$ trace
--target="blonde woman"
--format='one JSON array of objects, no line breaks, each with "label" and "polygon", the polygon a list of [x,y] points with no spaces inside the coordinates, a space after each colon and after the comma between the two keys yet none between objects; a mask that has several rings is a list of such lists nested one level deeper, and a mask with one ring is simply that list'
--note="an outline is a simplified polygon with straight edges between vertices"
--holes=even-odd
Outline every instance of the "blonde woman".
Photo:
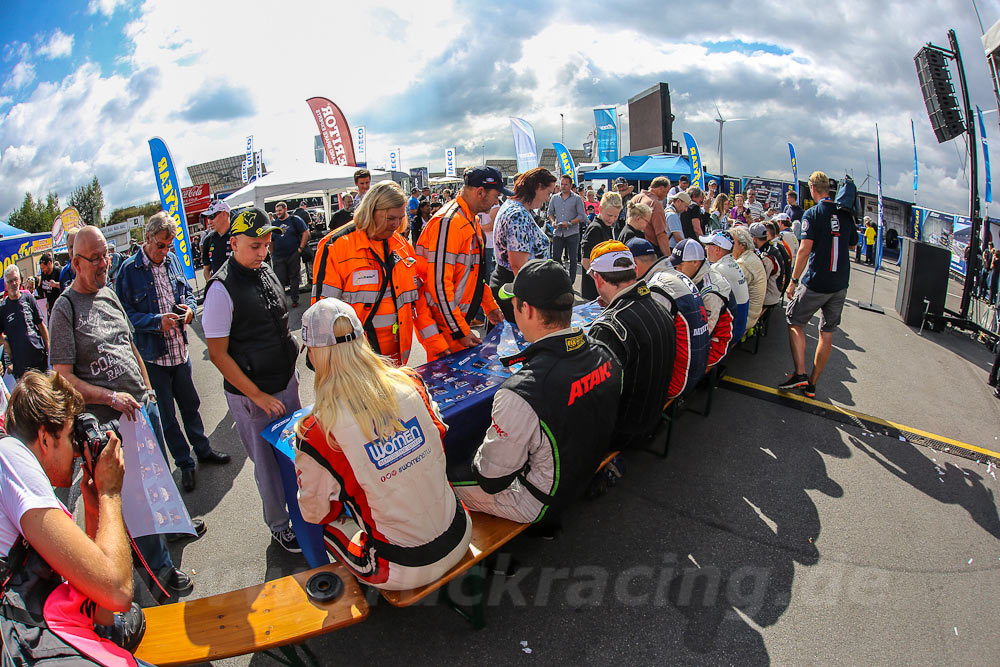
[{"label": "blonde woman", "polygon": [[424,284],[418,280],[415,254],[411,245],[398,231],[406,220],[406,198],[399,186],[391,181],[382,181],[372,186],[364,196],[352,222],[340,227],[323,238],[318,245],[314,265],[314,303],[319,299],[333,297],[348,303],[356,311],[369,342],[375,351],[404,366],[408,361],[414,332],[426,349],[428,361],[449,353],[449,346],[439,331],[424,293]]},{"label": "blonde woman", "polygon": [[[298,500],[303,519],[324,526],[324,540],[328,551],[364,582],[379,589],[404,590],[425,585],[441,577],[465,555],[470,540],[471,520],[448,482],[442,438],[446,430],[418,375],[409,368],[399,368],[373,352],[366,341],[360,320],[349,305],[337,299],[324,299],[311,306],[302,317],[302,338],[315,371],[315,404],[311,412],[296,424],[296,468],[299,484]],[[342,514],[346,505],[351,515]]]},{"label": "blonde woman", "polygon": [[710,216],[711,220],[710,227],[710,232],[723,231],[727,229],[729,224],[726,218],[729,207],[729,197],[724,194],[720,194],[715,197],[710,210]]},{"label": "blonde woman", "polygon": [[636,237],[641,238],[645,238],[644,233],[650,222],[652,215],[652,209],[648,206],[633,199],[627,203],[626,223],[616,240],[626,245],[629,240]]},{"label": "blonde woman", "polygon": [[729,217],[731,225],[748,225],[749,223],[748,210],[744,202],[744,196],[741,194],[735,194],[735,203],[729,212]]}]

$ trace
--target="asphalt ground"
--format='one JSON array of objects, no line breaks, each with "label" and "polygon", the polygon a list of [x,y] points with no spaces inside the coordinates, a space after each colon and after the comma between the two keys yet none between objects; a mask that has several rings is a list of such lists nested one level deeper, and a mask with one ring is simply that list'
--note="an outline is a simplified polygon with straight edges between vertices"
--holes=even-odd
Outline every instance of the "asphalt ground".
[{"label": "asphalt ground", "polygon": [[[404,660],[415,665],[461,660],[497,664],[534,661],[551,666],[616,662],[688,664],[996,664],[995,621],[1000,611],[1000,524],[996,478],[954,444],[944,452],[880,433],[863,422],[831,418],[838,406],[993,451],[1000,451],[1000,406],[985,383],[992,354],[968,337],[949,331],[919,335],[892,310],[898,273],[888,264],[875,279],[874,301],[887,309],[882,315],[858,309],[855,302],[871,298],[872,269],[853,264],[852,285],[833,353],[815,400],[834,407],[814,410],[799,400],[778,400],[763,390],[735,391],[720,384],[709,418],[687,411],[676,423],[668,457],[629,451],[625,477],[601,499],[580,502],[565,518],[563,531],[555,541],[519,536],[504,549],[522,565],[515,578],[491,577],[485,630],[476,631],[438,600],[403,610],[374,599],[370,617],[362,624],[308,641],[323,663],[345,665]],[[196,582],[188,600],[252,585],[306,569],[305,561],[269,541],[251,468],[227,411],[219,374],[208,360],[199,324],[194,324],[190,347],[207,432],[214,446],[234,456],[229,466],[199,468],[198,488],[185,498],[192,513],[204,516],[209,530],[200,540],[171,545],[175,558]],[[728,377],[773,388],[791,369],[786,328],[778,312],[756,355],[736,349],[726,361]],[[220,665],[271,665],[269,656],[255,655],[216,662]],[[311,373],[300,363],[302,403],[312,402]],[[817,336],[815,319],[808,332],[810,356]],[[290,315],[296,335],[304,304]],[[704,395],[696,394],[689,405],[699,408]]]}]

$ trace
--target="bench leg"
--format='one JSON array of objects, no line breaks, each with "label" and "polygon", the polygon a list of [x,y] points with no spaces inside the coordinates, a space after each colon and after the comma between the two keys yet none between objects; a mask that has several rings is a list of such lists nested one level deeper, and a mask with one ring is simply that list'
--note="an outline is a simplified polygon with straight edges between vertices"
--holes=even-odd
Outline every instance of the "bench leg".
[{"label": "bench leg", "polygon": [[447,586],[441,589],[446,603],[477,630],[485,627],[485,592],[486,574],[484,565],[481,561],[470,568],[462,581],[468,581],[472,603],[468,608],[457,603],[450,597]]},{"label": "bench leg", "polygon": [[[281,657],[269,651],[263,651],[262,653],[278,663],[291,667],[320,667],[320,664],[316,656],[306,644],[291,644],[279,647],[278,649],[284,657]],[[298,648],[301,648],[303,658],[299,656]],[[304,658],[308,658],[308,663]]]}]

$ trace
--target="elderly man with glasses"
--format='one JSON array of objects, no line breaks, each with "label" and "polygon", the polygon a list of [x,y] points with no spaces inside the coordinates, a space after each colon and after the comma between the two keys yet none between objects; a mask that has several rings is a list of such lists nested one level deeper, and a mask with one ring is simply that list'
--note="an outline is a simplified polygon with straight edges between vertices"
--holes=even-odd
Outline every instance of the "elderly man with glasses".
[{"label": "elderly man with glasses", "polygon": [[[151,217],[145,228],[145,242],[140,251],[124,262],[117,277],[116,291],[135,332],[135,344],[145,364],[151,385],[156,394],[166,444],[177,468],[181,470],[181,485],[188,493],[195,488],[195,461],[191,454],[191,447],[201,463],[224,464],[230,461],[229,455],[212,449],[204,431],[203,423],[199,413],[200,399],[193,382],[192,368],[187,345],[187,327],[193,319],[197,305],[191,288],[184,275],[179,259],[171,251],[176,233],[175,221],[162,211]],[[183,432],[174,408],[175,401],[180,411],[184,426]]]},{"label": "elderly man with glasses", "polygon": [[[163,438],[158,408],[146,366],[134,342],[128,318],[114,290],[107,286],[107,277],[110,264],[107,243],[100,229],[87,225],[77,232],[70,262],[75,276],[70,288],[57,299],[50,318],[51,330],[50,360],[55,370],[68,380],[83,397],[87,409],[102,423],[126,415],[132,418],[141,406],[145,405],[152,429],[163,448]],[[191,591],[193,584],[189,576],[175,567],[162,534],[135,538],[136,543],[146,563],[167,590],[176,593]],[[204,522],[196,520],[196,531],[204,532]]]}]

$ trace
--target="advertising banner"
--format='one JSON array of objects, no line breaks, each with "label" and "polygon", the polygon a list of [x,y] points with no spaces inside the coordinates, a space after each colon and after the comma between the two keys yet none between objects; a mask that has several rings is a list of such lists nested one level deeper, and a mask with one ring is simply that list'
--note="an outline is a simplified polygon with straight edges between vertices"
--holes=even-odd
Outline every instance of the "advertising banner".
[{"label": "advertising banner", "polygon": [[409,172],[411,180],[411,187],[415,187],[421,189],[429,185],[428,167],[420,167],[418,168],[411,168]]},{"label": "advertising banner", "polygon": [[799,201],[799,190],[797,172],[797,164],[794,147],[792,143],[788,143],[793,180],[797,201]]},{"label": "advertising banner", "polygon": [[561,143],[557,142],[553,144],[556,153],[557,163],[560,166],[561,174],[569,175],[573,183],[577,183],[577,175],[575,163],[569,150]]},{"label": "advertising banner", "polygon": [[149,142],[155,179],[160,198],[162,208],[174,221],[177,227],[177,235],[174,241],[174,250],[182,265],[185,276],[188,280],[195,279],[195,274],[186,219],[184,211],[183,200],[178,184],[174,167],[167,147],[162,139],[154,136]]},{"label": "advertising banner", "polygon": [[617,161],[619,159],[617,121],[615,107],[609,108],[594,108],[594,114],[596,133],[597,155],[597,161],[604,163]]},{"label": "advertising banner", "polygon": [[882,176],[880,144],[878,128],[876,123],[877,164],[877,196],[878,202],[877,233],[875,247],[874,272],[876,275],[881,265],[883,249],[884,225],[884,208],[882,186]]},{"label": "advertising banner", "polygon": [[722,178],[722,188],[719,194],[726,194],[728,197],[731,205],[735,204],[735,195],[742,192],[742,179],[726,178]]},{"label": "advertising banner", "polygon": [[389,153],[389,169],[392,171],[398,171],[400,163],[399,158],[399,149],[392,149]]},{"label": "advertising banner", "polygon": [[66,234],[82,227],[83,223],[79,213],[75,207],[71,206],[63,210],[54,220],[51,235],[53,247],[58,247],[64,245],[66,241]]},{"label": "advertising banner", "polygon": [[457,164],[456,163],[456,147],[445,148],[445,161],[446,165],[445,174],[446,177],[456,177]]},{"label": "advertising banner", "polygon": [[794,189],[793,184],[789,182],[771,180],[755,178],[748,178],[744,180],[744,191],[752,188],[756,194],[756,200],[762,204],[765,214],[770,207],[776,207],[781,211],[785,205],[785,193]]},{"label": "advertising banner", "polygon": [[688,158],[690,169],[690,186],[701,189],[704,187],[702,175],[703,171],[697,144],[694,138],[691,134],[684,132],[683,134],[686,146],[685,153]]},{"label": "advertising banner", "polygon": [[981,136],[985,170],[985,199],[986,203],[992,203],[992,198],[990,160],[988,146],[988,142],[981,108],[977,105],[977,111]]},{"label": "advertising banner", "polygon": [[242,181],[245,183],[249,182],[251,179],[253,160],[253,135],[251,135],[246,138],[245,152],[245,158],[241,170]]},{"label": "advertising banner", "polygon": [[915,129],[913,120],[911,118],[911,134],[913,142],[914,164],[914,176],[913,183],[914,197],[918,189],[918,170],[917,149],[915,139]]},{"label": "advertising banner", "polygon": [[366,167],[367,163],[367,158],[366,154],[367,148],[367,143],[366,126],[359,126],[356,130],[356,146],[355,150],[356,166],[361,167]]},{"label": "advertising banner", "polygon": [[321,97],[308,98],[307,102],[313,114],[321,135],[327,155],[327,159],[330,164],[346,166],[356,166],[352,135],[345,117],[338,107],[328,99]]},{"label": "advertising banner", "polygon": [[538,166],[538,154],[535,137],[532,125],[524,119],[511,117],[510,119],[515,151],[518,172],[522,173]]},{"label": "advertising banner", "polygon": [[262,169],[262,150],[257,150],[254,154],[254,167],[255,179],[261,178],[263,174]]},{"label": "advertising banner", "polygon": [[201,184],[183,188],[181,190],[184,209],[187,215],[195,215],[207,209],[210,204],[210,194],[208,184]]},{"label": "advertising banner", "polygon": [[51,250],[54,246],[52,238],[50,234],[43,232],[38,234],[24,235],[12,237],[0,238],[0,260],[2,260],[2,267],[0,267],[0,288],[2,288],[2,271],[11,265],[15,264],[20,260],[25,259],[35,254]]}]

